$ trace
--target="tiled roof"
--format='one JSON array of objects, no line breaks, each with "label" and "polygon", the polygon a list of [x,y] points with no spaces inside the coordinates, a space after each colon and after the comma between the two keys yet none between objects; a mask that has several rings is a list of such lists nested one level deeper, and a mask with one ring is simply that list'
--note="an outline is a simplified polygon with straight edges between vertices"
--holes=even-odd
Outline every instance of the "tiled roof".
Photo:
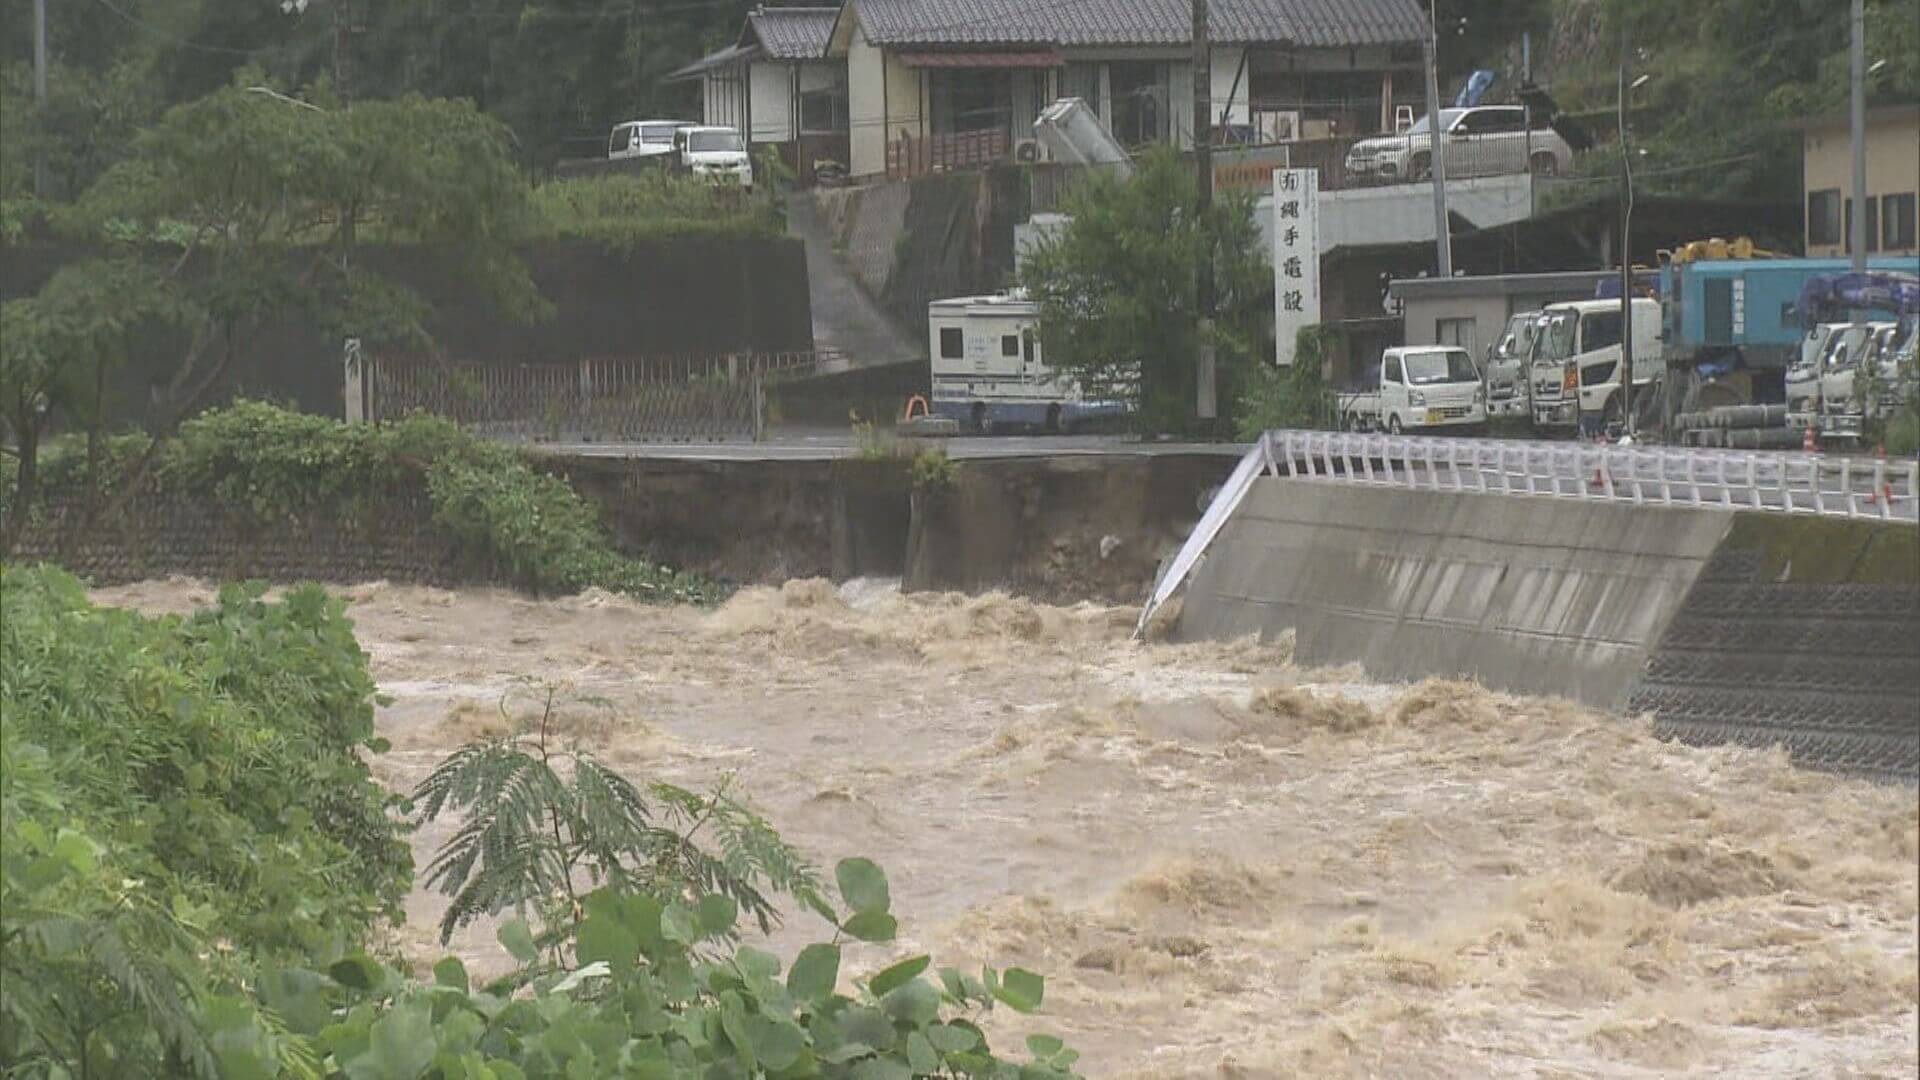
[{"label": "tiled roof", "polygon": [[760,8],[749,14],[749,22],[752,32],[769,58],[777,60],[804,60],[824,58],[838,11],[832,7]]},{"label": "tiled roof", "polygon": [[[849,0],[868,40],[881,45],[1048,44],[1062,46],[1182,45],[1190,42],[1191,8],[1187,0]],[[1210,29],[1213,39],[1224,44],[1292,44],[1310,47],[1341,47],[1419,42],[1425,34],[1426,21],[1418,0],[1210,0]]]}]

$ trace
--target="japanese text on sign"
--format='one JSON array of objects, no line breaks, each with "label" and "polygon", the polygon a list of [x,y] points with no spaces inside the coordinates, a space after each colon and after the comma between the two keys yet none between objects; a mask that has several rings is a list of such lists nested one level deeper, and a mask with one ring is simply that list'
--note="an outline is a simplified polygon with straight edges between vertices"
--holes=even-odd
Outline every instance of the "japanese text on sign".
[{"label": "japanese text on sign", "polygon": [[1272,261],[1275,277],[1275,312],[1276,362],[1284,367],[1293,363],[1299,329],[1320,323],[1320,256],[1318,248],[1318,171],[1311,169],[1277,169],[1273,175],[1273,244]]}]

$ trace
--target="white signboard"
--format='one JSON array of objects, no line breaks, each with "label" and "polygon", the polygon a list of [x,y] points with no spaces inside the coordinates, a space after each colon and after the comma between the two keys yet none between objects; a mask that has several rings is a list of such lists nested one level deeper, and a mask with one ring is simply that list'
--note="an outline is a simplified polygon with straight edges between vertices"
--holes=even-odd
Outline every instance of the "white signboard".
[{"label": "white signboard", "polygon": [[1321,322],[1318,177],[1317,169],[1276,169],[1273,174],[1273,266],[1275,278],[1275,325],[1277,365],[1289,366],[1293,363],[1299,329]]}]

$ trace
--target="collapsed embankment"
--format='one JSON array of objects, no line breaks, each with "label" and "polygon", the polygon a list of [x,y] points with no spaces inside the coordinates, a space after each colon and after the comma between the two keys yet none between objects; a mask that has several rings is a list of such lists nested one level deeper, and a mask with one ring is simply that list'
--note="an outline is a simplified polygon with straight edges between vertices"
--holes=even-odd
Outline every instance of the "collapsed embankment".
[{"label": "collapsed embankment", "polygon": [[1282,479],[1259,480],[1198,571],[1181,612],[1180,636],[1191,639],[1293,633],[1302,663],[1360,663],[1373,677],[1397,680],[1466,675],[1502,691],[1563,696],[1602,707],[1652,713],[1664,730],[1693,742],[1785,743],[1800,763],[1910,779],[1920,773],[1920,662],[1920,533],[1910,525],[1814,519],[1773,514],[1383,489]]},{"label": "collapsed embankment", "polygon": [[[961,461],[933,480],[914,481],[911,459],[812,461],[706,461],[551,455],[538,463],[595,505],[615,547],[625,553],[737,584],[774,583],[797,577],[899,577],[908,590],[1009,590],[1053,601],[1137,602],[1162,559],[1182,541],[1233,460],[1226,456],[1140,454]],[[158,491],[132,500],[116,519],[82,530],[83,502],[75,493],[49,492],[49,510],[27,529],[13,556],[20,561],[53,561],[101,585],[172,576],[354,582],[377,579],[447,586],[505,580],[491,561],[478,560],[436,527],[424,487],[407,486],[349,502],[350,508],[269,520],[205,491]]]}]

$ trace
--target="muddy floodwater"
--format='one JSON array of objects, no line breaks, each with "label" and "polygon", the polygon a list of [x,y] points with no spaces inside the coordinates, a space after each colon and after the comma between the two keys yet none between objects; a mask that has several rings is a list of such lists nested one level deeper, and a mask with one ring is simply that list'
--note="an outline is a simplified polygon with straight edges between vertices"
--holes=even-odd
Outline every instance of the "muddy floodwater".
[{"label": "muddy floodwater", "polygon": [[[377,584],[342,590],[388,704],[377,723],[394,748],[375,765],[384,783],[406,790],[460,742],[504,728],[501,698],[527,677],[611,703],[567,712],[567,732],[633,775],[704,787],[726,776],[819,866],[866,854],[888,870],[903,940],[854,954],[856,971],[920,950],[942,963],[1028,966],[1048,977],[1043,1017],[994,1016],[987,1026],[1011,1050],[1025,1031],[1054,1030],[1082,1050],[1088,1076],[1805,1076],[1915,1076],[1920,808],[1915,792],[1796,770],[1777,752],[1689,749],[1656,741],[1642,723],[1551,700],[1507,698],[1464,683],[1374,686],[1358,671],[1296,671],[1283,645],[1134,645],[1128,609],[1043,607],[1008,597],[902,596],[882,582],[811,582],[743,592],[716,611],[650,608],[598,594],[544,602],[494,590],[451,592]],[[208,600],[207,586],[167,581],[98,592],[102,602],[176,611]],[[437,956],[438,897],[415,894],[400,946],[422,963]],[[474,967],[504,967],[491,927],[475,926],[452,942]],[[822,933],[819,921],[797,914],[773,938],[784,954]],[[422,866],[447,829],[415,836]]]}]

